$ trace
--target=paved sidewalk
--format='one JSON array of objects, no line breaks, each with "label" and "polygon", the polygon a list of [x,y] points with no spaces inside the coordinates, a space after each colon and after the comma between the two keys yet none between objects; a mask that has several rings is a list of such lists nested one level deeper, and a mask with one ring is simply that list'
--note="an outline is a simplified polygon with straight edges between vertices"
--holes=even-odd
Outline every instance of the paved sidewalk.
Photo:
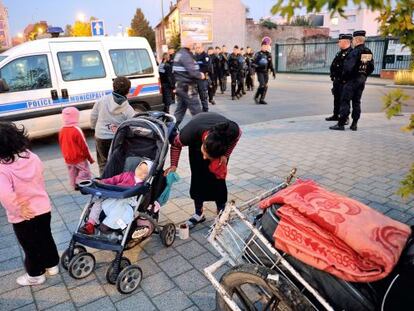
[{"label": "paved sidewalk", "polygon": [[[330,189],[347,195],[363,202],[393,218],[414,225],[414,200],[403,201],[394,194],[414,158],[414,136],[400,131],[400,127],[408,121],[408,116],[388,120],[381,114],[364,114],[358,132],[337,132],[327,130],[329,124],[320,116],[286,119],[254,124],[243,127],[243,136],[231,159],[228,180],[230,198],[242,202],[273,186],[287,174],[291,167],[297,167],[300,177],[313,179]],[[12,230],[6,219],[4,210],[0,208],[0,310],[145,310],[215,310],[215,293],[202,273],[202,269],[217,260],[216,254],[205,240],[208,224],[201,225],[193,231],[189,240],[179,240],[169,249],[163,247],[158,236],[154,236],[144,244],[127,252],[127,256],[142,267],[144,278],[139,289],[131,295],[120,295],[114,286],[106,283],[105,275],[108,264],[114,257],[110,252],[93,251],[97,261],[97,268],[91,276],[82,280],[73,280],[66,271],[48,279],[46,284],[31,288],[18,286],[15,282],[16,277],[23,273],[22,255]],[[79,218],[84,203],[87,197],[68,190],[67,172],[62,160],[45,161],[47,188],[54,206],[52,221],[53,234],[60,252],[66,248]],[[162,221],[170,220],[177,224],[187,219],[193,212],[192,201],[188,198],[189,174],[187,153],[184,149],[178,171],[182,179],[174,188],[170,202],[162,211]],[[213,205],[209,205],[208,215],[211,223],[214,213]]]}]

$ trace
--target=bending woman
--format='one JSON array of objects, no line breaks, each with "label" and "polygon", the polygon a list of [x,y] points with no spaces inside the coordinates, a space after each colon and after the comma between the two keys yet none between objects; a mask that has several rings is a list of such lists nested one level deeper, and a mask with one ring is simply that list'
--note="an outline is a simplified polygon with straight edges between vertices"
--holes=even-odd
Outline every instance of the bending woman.
[{"label": "bending woman", "polygon": [[205,221],[205,217],[203,213],[203,203],[207,201],[215,201],[219,213],[225,206],[228,194],[226,182],[227,166],[229,158],[241,135],[241,131],[238,125],[234,122],[217,113],[208,112],[196,115],[192,119],[181,131],[174,139],[171,148],[171,167],[166,170],[166,174],[171,171],[175,171],[178,165],[181,150],[183,146],[189,146],[189,155],[191,174],[190,196],[194,200],[195,208],[195,213],[187,222],[191,229],[197,224]]}]

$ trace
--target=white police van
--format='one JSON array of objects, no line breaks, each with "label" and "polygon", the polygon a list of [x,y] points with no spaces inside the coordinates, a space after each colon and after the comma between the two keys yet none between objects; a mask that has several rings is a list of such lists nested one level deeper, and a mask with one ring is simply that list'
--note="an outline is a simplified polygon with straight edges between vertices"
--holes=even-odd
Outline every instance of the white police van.
[{"label": "white police van", "polygon": [[60,114],[63,108],[70,106],[76,106],[81,112],[81,127],[88,127],[90,112],[94,104],[100,97],[111,93],[113,79],[119,76],[127,76],[131,82],[131,90],[128,97],[131,104],[137,111],[161,109],[162,103],[157,66],[153,53],[146,39],[138,37],[89,37],[81,38],[71,37],[43,39],[27,42],[12,48],[0,54],[0,121],[11,121],[26,126],[31,137],[38,137],[58,132],[62,123]]}]

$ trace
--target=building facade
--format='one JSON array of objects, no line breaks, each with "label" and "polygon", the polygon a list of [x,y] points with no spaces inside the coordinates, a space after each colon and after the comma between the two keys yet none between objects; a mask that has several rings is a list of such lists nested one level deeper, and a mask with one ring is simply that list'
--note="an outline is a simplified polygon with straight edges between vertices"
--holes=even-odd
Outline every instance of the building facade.
[{"label": "building facade", "polygon": [[329,13],[323,13],[323,27],[330,28],[330,36],[333,38],[337,38],[340,33],[352,33],[357,30],[364,30],[367,32],[367,36],[375,36],[379,35],[379,22],[376,20],[380,15],[379,11],[373,11],[366,9],[355,9],[351,10],[346,10],[345,12],[346,18],[342,17],[337,14],[331,17]]},{"label": "building facade", "polygon": [[9,31],[8,13],[7,9],[3,4],[1,0],[0,1],[0,48],[7,48],[11,47],[11,39]]},{"label": "building facade", "polygon": [[176,4],[170,7],[170,11],[159,24],[155,27],[156,39],[156,51],[158,56],[162,55],[163,50],[163,46],[170,45],[178,35],[182,36],[192,36],[195,41],[201,42],[206,46],[219,46],[226,45],[230,49],[235,45],[245,46],[246,22],[246,8],[240,0],[178,0]]}]

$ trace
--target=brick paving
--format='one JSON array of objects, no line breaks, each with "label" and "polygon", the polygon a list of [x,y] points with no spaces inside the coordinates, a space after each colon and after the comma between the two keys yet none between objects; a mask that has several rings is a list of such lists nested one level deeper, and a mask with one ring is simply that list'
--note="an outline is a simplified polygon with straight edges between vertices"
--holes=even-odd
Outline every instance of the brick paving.
[{"label": "brick paving", "polygon": [[[230,199],[242,202],[273,186],[287,174],[291,167],[297,167],[299,176],[303,178],[311,178],[330,189],[361,201],[397,220],[414,225],[414,198],[404,201],[395,194],[401,180],[414,160],[414,140],[412,135],[401,132],[400,128],[408,121],[408,116],[388,120],[381,114],[364,114],[358,132],[335,132],[327,130],[329,124],[320,116],[305,117],[272,121],[244,126],[242,139],[231,157],[228,181]],[[215,294],[201,270],[218,259],[217,254],[206,242],[205,236],[214,216],[214,205],[208,204],[208,222],[195,228],[188,240],[177,240],[171,248],[165,248],[157,235],[125,253],[128,258],[142,267],[144,278],[139,288],[132,295],[120,295],[115,286],[108,284],[105,278],[106,268],[115,255],[107,251],[91,250],[98,262],[93,274],[82,280],[73,280],[64,269],[59,275],[48,278],[46,283],[38,287],[19,287],[15,281],[16,277],[24,272],[22,268],[22,254],[3,210],[0,210],[0,310],[178,310],[215,310]],[[66,169],[61,159],[45,161],[45,174],[47,189],[53,203],[52,222],[52,231],[60,253],[66,249],[87,197],[69,190]],[[193,212],[192,202],[188,197],[190,177],[187,152],[183,151],[178,172],[183,179],[175,186],[169,203],[162,210],[161,222],[171,221],[177,224],[187,219]]]}]

